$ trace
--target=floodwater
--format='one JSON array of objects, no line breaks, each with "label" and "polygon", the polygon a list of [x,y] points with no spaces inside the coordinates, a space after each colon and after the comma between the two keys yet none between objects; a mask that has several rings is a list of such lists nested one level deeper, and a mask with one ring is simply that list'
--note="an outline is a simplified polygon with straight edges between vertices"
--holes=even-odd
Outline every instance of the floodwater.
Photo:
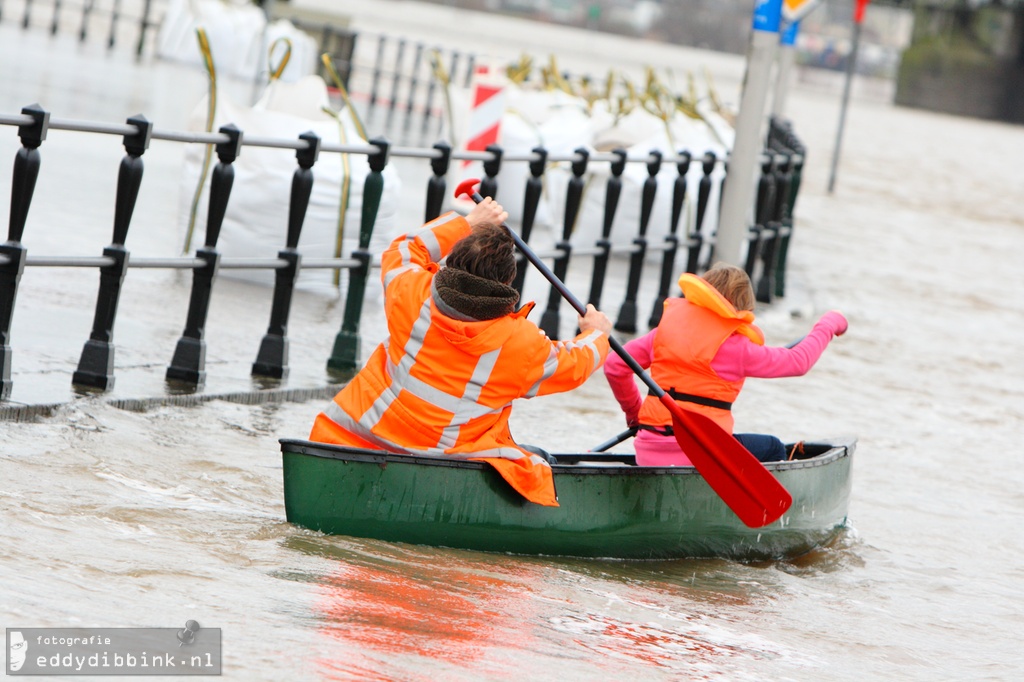
[{"label": "floodwater", "polygon": [[[278,438],[304,436],[319,405],[317,401],[247,405],[217,400],[197,405],[121,410],[95,397],[75,398],[50,416],[0,424],[0,617],[5,627],[178,627],[188,619],[222,629],[225,679],[440,679],[1015,680],[1024,672],[1024,544],[1017,522],[1024,508],[1024,473],[1016,460],[1024,414],[1024,267],[1024,213],[1020,206],[1024,128],[898,108],[871,98],[854,98],[849,114],[837,189],[832,196],[825,189],[838,112],[837,90],[796,82],[787,111],[809,150],[791,254],[791,295],[758,315],[772,343],[782,344],[805,333],[815,316],[835,307],[848,315],[851,327],[806,378],[749,382],[735,413],[744,430],[773,432],[787,440],[853,433],[858,437],[849,528],[834,544],[794,561],[747,564],[724,561],[619,562],[506,556],[325,536],[289,525],[284,519]],[[58,118],[114,122],[141,111],[165,129],[176,129],[203,91],[202,75],[165,63],[142,62],[0,23],[0,114],[39,101]],[[102,136],[52,131],[43,148],[43,171],[24,240],[35,254],[94,255],[109,241],[113,174],[122,152]],[[66,387],[90,323],[96,273],[30,268],[22,280],[12,337],[16,387],[59,380]],[[183,322],[189,281],[170,272],[132,272],[128,275],[118,330],[118,365],[160,376]],[[557,451],[590,447],[620,430],[621,418],[601,376],[575,393],[517,404],[513,427],[519,437]],[[247,372],[270,302],[251,320],[257,289],[219,283],[208,336],[211,376]],[[142,255],[173,256],[177,145],[153,142],[129,246]],[[296,301],[292,323],[294,373],[305,383],[321,368],[341,316],[336,302],[309,296]],[[13,129],[0,130],[0,156],[12,158],[17,144]],[[147,387],[128,372],[121,394]],[[366,343],[383,328],[370,315]],[[10,180],[0,175],[0,199],[9,197]]]}]

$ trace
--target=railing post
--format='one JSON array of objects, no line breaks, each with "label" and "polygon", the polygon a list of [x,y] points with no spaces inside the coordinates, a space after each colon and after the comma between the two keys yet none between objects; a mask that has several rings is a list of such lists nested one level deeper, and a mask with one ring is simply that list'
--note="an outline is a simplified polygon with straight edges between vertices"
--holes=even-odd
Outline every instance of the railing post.
[{"label": "railing post", "polygon": [[296,151],[298,166],[293,175],[290,199],[286,248],[278,252],[278,258],[287,261],[287,266],[276,270],[274,292],[270,320],[267,332],[263,338],[255,361],[252,366],[250,375],[282,379],[288,375],[288,347],[287,328],[294,288],[300,270],[301,256],[297,249],[301,231],[310,200],[314,179],[311,169],[318,157],[322,140],[313,132],[307,132],[298,136],[307,143],[307,147]]},{"label": "railing post", "polygon": [[793,147],[799,158],[794,162],[790,180],[790,184],[786,206],[786,217],[783,222],[783,227],[780,239],[775,281],[775,295],[781,297],[785,295],[785,278],[788,250],[794,224],[794,208],[801,181],[805,155],[805,150],[801,147]]},{"label": "railing post", "polygon": [[50,35],[56,35],[59,25],[59,17],[61,6],[60,0],[54,0],[53,11],[50,28]]},{"label": "railing post", "polygon": [[651,159],[647,162],[648,177],[643,184],[640,222],[638,236],[632,241],[639,249],[632,254],[628,277],[626,298],[620,309],[615,325],[616,330],[625,333],[636,333],[637,304],[636,304],[642,270],[647,248],[646,232],[653,207],[657,186],[656,176],[662,166],[662,153],[658,150],[651,150],[650,155]]},{"label": "railing post", "polygon": [[784,154],[781,163],[774,164],[774,185],[773,200],[769,208],[768,221],[769,234],[762,247],[762,256],[763,268],[757,288],[756,297],[759,302],[771,303],[775,293],[779,251],[787,210],[791,179],[791,155]]},{"label": "railing post", "polygon": [[179,339],[171,362],[166,371],[166,380],[182,382],[195,389],[205,382],[205,346],[204,335],[213,283],[219,268],[220,254],[216,246],[234,180],[233,162],[241,151],[242,133],[236,126],[229,124],[220,128],[219,132],[228,136],[229,141],[215,145],[219,161],[212,173],[205,243],[203,247],[196,250],[196,257],[204,261],[204,265],[193,270],[193,282],[186,324],[183,334]]},{"label": "railing post", "polygon": [[703,174],[698,185],[698,199],[693,231],[689,236],[689,246],[686,272],[696,274],[698,270],[700,253],[703,243],[703,236],[702,227],[709,200],[711,188],[711,175],[714,170],[717,160],[716,154],[708,150],[704,156],[702,162],[702,170]]},{"label": "railing post", "polygon": [[[541,179],[545,171],[548,152],[544,147],[535,147],[530,151],[539,157],[529,162],[530,177],[527,179],[524,192],[523,216],[520,227],[520,235],[524,243],[528,243],[534,224],[542,192],[543,184]],[[526,273],[529,268],[527,263],[523,260],[518,260],[516,274],[512,284],[522,297]]]},{"label": "railing post", "polygon": [[382,67],[386,42],[387,38],[383,34],[379,36],[375,63],[372,78],[367,115],[371,113],[376,105],[378,97],[378,90]]},{"label": "railing post", "polygon": [[89,17],[93,9],[94,0],[86,0],[83,4],[83,8],[79,36],[79,41],[84,42],[87,37],[87,32]]},{"label": "railing post", "polygon": [[145,43],[146,33],[150,26],[150,19],[152,0],[145,0],[142,15],[139,26],[139,37],[136,49],[136,55],[137,59],[142,57]]},{"label": "railing post", "polygon": [[766,230],[771,219],[771,212],[774,202],[774,161],[772,152],[767,152],[761,163],[761,172],[756,191],[754,218],[755,224],[748,229],[748,248],[744,268],[753,283],[755,275],[754,271],[758,257],[761,255],[762,241],[766,234]]},{"label": "railing post", "polygon": [[[584,185],[583,176],[586,171],[589,159],[589,151],[584,147],[578,147],[573,153],[581,158],[572,162],[571,167],[573,175],[567,186],[564,218],[561,239],[555,246],[562,253],[554,259],[553,271],[557,279],[564,282],[568,269],[571,252],[570,240],[579,211]],[[546,309],[543,313],[539,327],[552,339],[559,339],[560,316],[559,309],[562,297],[558,290],[552,285]]]},{"label": "railing post", "polygon": [[406,44],[406,39],[399,39],[394,67],[391,93],[388,108],[388,112],[385,125],[385,129],[390,128],[398,97],[399,86],[401,78],[401,71]]},{"label": "railing post", "polygon": [[371,255],[368,249],[383,192],[383,171],[387,163],[390,145],[386,138],[378,137],[368,141],[380,151],[368,156],[369,172],[364,182],[363,204],[359,248],[351,256],[361,263],[358,267],[351,270],[342,327],[336,336],[331,356],[327,363],[327,370],[342,377],[351,377],[358,367],[361,343],[359,326],[365,292],[370,270]]},{"label": "railing post", "polygon": [[671,218],[668,233],[665,238],[666,248],[664,252],[659,284],[659,288],[648,324],[649,329],[657,327],[663,314],[664,306],[675,271],[675,262],[678,249],[678,239],[676,233],[687,193],[687,176],[691,160],[691,154],[687,151],[681,151],[677,167],[678,174],[673,187]]},{"label": "railing post", "polygon": [[408,98],[405,116],[403,124],[403,129],[407,130],[409,126],[410,118],[413,112],[415,100],[415,96],[418,85],[418,72],[421,65],[424,48],[423,43],[417,43],[413,61],[413,65],[408,88]]},{"label": "railing post", "polygon": [[502,162],[503,150],[499,145],[491,144],[484,149],[492,155],[491,159],[484,161],[482,165],[485,175],[480,184],[479,189],[479,193],[484,197],[496,198],[498,187],[497,175],[499,174]]},{"label": "railing post", "polygon": [[108,50],[112,49],[115,45],[116,28],[120,17],[120,6],[121,0],[113,0],[113,4],[111,12],[111,18],[110,29],[108,37]]},{"label": "railing post", "polygon": [[[455,76],[458,66],[460,58],[460,53],[456,50],[451,51],[451,58],[448,70],[448,80],[449,86],[455,82]],[[445,116],[438,116],[438,134],[444,130],[445,122]],[[456,131],[449,131],[449,135],[454,135]],[[469,87],[468,83],[466,87]]]},{"label": "railing post", "polygon": [[617,148],[610,152],[618,158],[610,164],[610,176],[606,184],[606,193],[601,238],[596,242],[596,246],[601,249],[601,253],[595,256],[590,293],[588,303],[592,304],[599,309],[607,267],[610,258],[611,244],[610,237],[622,187],[621,176],[626,166],[627,151],[622,148]]},{"label": "railing post", "polygon": [[85,342],[77,368],[72,377],[72,385],[108,390],[114,386],[114,356],[113,331],[121,290],[131,254],[124,246],[137,199],[144,169],[142,157],[150,142],[153,124],[140,114],[127,119],[127,123],[136,127],[137,133],[124,136],[123,142],[126,152],[120,164],[117,188],[112,243],[103,250],[103,255],[114,260],[112,264],[100,268],[100,281],[92,329],[89,339]]},{"label": "railing post", "polygon": [[440,156],[430,160],[433,175],[428,181],[426,196],[425,222],[429,222],[440,215],[446,193],[446,176],[449,170],[451,158],[451,146],[446,142],[442,141],[433,145],[433,149],[440,151]]},{"label": "railing post", "polygon": [[49,114],[36,103],[22,109],[21,113],[33,117],[33,123],[18,127],[18,134],[22,144],[15,157],[12,183],[10,217],[7,241],[0,245],[0,255],[7,257],[7,262],[0,264],[0,400],[6,400],[10,395],[13,384],[11,379],[12,351],[10,344],[10,333],[14,307],[20,279],[24,269],[27,250],[21,242],[39,171],[41,160],[38,148],[46,137],[49,124]]}]

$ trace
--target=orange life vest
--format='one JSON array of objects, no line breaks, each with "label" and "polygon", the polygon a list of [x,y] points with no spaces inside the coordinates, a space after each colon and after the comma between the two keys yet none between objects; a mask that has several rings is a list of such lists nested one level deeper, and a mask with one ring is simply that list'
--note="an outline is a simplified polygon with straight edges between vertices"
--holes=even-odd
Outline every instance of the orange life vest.
[{"label": "orange life vest", "polygon": [[[678,281],[687,298],[666,299],[664,312],[655,334],[650,372],[652,379],[664,390],[675,397],[682,407],[708,416],[728,432],[732,434],[733,418],[730,408],[742,389],[744,380],[730,381],[722,379],[710,366],[721,345],[734,333],[741,333],[760,345],[764,343],[763,333],[752,324],[754,317],[750,311],[739,311],[712,286],[695,275],[684,273]],[[639,415],[639,424],[661,428],[672,424],[672,415],[656,396],[648,395],[644,400]]]},{"label": "orange life vest", "polygon": [[443,456],[488,461],[524,498],[542,505],[557,506],[552,474],[546,459],[517,447],[510,434],[508,422],[513,399],[566,391],[581,385],[603,362],[609,348],[606,335],[596,331],[580,334],[572,342],[551,341],[527,317],[532,304],[510,315],[487,321],[464,321],[444,314],[432,294],[432,281],[440,260],[470,229],[464,218],[451,212],[427,224],[420,232],[396,239],[381,258],[389,338],[379,345],[361,370],[316,418],[310,440],[421,455]]}]

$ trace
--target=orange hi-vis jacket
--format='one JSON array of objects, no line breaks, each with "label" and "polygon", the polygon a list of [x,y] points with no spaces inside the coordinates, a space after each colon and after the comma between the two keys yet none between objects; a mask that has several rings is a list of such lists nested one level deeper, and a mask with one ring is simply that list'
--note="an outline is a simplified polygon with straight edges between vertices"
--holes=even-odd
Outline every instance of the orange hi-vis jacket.
[{"label": "orange hi-vis jacket", "polygon": [[[706,415],[731,434],[734,422],[730,408],[742,389],[745,380],[727,381],[718,376],[711,365],[720,347],[734,332],[743,334],[761,346],[764,342],[763,333],[753,324],[754,314],[749,311],[739,311],[711,285],[696,275],[685,273],[678,280],[686,298],[666,299],[664,312],[654,338],[650,377],[664,390],[675,398],[681,407]],[[647,395],[639,412],[639,424],[662,428],[672,424],[673,420],[669,411],[655,395]]]},{"label": "orange hi-vis jacket", "polygon": [[603,363],[609,348],[607,336],[596,330],[580,334],[573,341],[552,341],[526,317],[533,304],[507,316],[481,321],[457,319],[443,313],[431,286],[439,263],[457,241],[472,231],[467,221],[456,213],[448,213],[429,223],[415,233],[396,238],[382,256],[382,274],[389,337],[376,348],[367,363],[316,418],[310,440],[403,453],[452,457],[488,461],[524,498],[542,505],[557,506],[551,469],[544,458],[519,448],[512,439],[508,423],[512,400],[567,391],[582,385]]}]

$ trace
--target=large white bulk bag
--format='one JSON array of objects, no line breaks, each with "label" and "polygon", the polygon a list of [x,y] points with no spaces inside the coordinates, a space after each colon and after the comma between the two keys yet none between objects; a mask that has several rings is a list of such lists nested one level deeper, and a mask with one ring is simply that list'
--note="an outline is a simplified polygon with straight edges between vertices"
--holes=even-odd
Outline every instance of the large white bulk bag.
[{"label": "large white bulk bag", "polygon": [[[294,150],[244,146],[234,165],[235,179],[217,246],[225,258],[272,258],[286,245],[292,176],[298,166]],[[219,96],[213,131],[233,122],[247,136],[293,139],[310,130],[318,135],[324,143],[363,144],[353,119],[344,111],[337,120],[321,110],[329,105],[325,83],[317,76],[309,76],[294,84],[272,81],[258,104],[246,108]],[[322,152],[312,169],[314,183],[297,250],[306,258],[330,258],[336,256],[345,159],[349,166],[350,189],[340,253],[347,258],[358,245],[361,219],[363,183],[370,169],[365,154]],[[396,234],[401,182],[394,168],[389,164],[384,171],[384,188],[369,250],[378,255]],[[191,207],[203,163],[204,145],[188,145],[181,179],[179,222],[183,244],[190,219]],[[310,269],[301,272],[297,286],[309,290],[336,292],[332,270]],[[210,184],[207,179],[196,216],[190,251],[204,244]],[[272,270],[221,269],[221,276],[271,284],[275,278]],[[205,130],[207,103],[204,97],[189,119],[188,130]],[[340,281],[343,288],[348,278],[343,272]],[[218,162],[214,153],[211,168]]]}]

